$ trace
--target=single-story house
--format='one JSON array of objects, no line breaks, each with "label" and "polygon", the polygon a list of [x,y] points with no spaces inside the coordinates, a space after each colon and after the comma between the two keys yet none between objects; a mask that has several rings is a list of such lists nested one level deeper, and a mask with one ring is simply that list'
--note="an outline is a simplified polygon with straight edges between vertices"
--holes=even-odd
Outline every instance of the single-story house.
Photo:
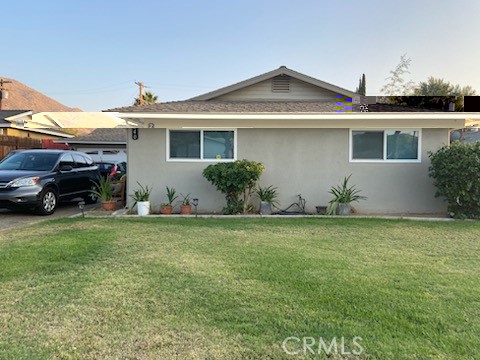
[{"label": "single-story house", "polygon": [[68,134],[57,128],[50,128],[31,127],[28,125],[34,113],[30,110],[0,110],[0,135],[15,136],[15,137],[37,139],[39,140],[44,139],[56,139],[73,137],[73,135]]},{"label": "single-story house", "polygon": [[127,129],[123,128],[100,128],[94,130],[89,134],[83,136],[79,136],[68,139],[56,141],[64,143],[68,145],[73,149],[79,151],[84,152],[90,155],[95,162],[112,161],[127,162],[126,145]]},{"label": "single-story house", "polygon": [[[166,201],[165,186],[174,187],[178,192],[191,195],[199,199],[198,211],[220,213],[225,205],[225,199],[202,175],[203,169],[209,164],[240,159],[248,159],[262,162],[266,169],[260,180],[261,185],[272,185],[278,187],[280,208],[285,208],[296,200],[299,193],[305,198],[307,211],[314,212],[315,206],[327,204],[331,197],[328,192],[331,186],[339,184],[345,176],[352,174],[351,181],[368,199],[353,205],[359,213],[407,214],[418,213],[445,213],[446,205],[442,200],[434,197],[435,189],[428,175],[429,160],[428,153],[448,144],[450,130],[467,127],[479,123],[480,114],[437,112],[380,104],[368,105],[369,112],[357,112],[361,99],[353,92],[299,73],[283,66],[268,73],[183,101],[113,109],[116,116],[137,124],[138,128],[128,130],[127,142],[128,162],[128,194],[132,194],[138,184],[153,186],[151,201],[155,207]],[[339,97],[353,102],[353,112],[337,112]]]}]

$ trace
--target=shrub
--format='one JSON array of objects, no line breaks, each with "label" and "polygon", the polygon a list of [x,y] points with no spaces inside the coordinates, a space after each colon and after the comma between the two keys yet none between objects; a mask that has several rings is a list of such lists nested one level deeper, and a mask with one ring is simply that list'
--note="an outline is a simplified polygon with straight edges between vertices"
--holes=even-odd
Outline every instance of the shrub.
[{"label": "shrub", "polygon": [[480,143],[467,144],[463,144],[457,141],[453,143],[450,147],[445,146],[434,153],[428,153],[432,164],[429,168],[429,175],[433,178],[436,189],[435,197],[444,197],[447,202],[450,216],[458,218],[480,218]]},{"label": "shrub", "polygon": [[247,213],[250,207],[249,205],[250,197],[256,186],[256,184],[264,170],[263,164],[254,161],[244,160],[239,160],[232,162],[225,162],[209,165],[203,172],[203,176],[221,192],[226,196],[227,205],[224,209],[225,214]]}]

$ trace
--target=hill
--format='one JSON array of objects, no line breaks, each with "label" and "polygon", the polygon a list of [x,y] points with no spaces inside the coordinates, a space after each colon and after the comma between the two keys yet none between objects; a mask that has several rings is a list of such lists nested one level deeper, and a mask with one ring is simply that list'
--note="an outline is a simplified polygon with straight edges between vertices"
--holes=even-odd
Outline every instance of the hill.
[{"label": "hill", "polygon": [[31,110],[35,112],[51,112],[58,111],[63,112],[82,111],[81,109],[68,107],[53,99],[41,93],[14,79],[2,78],[2,79],[13,82],[5,85],[5,87],[8,91],[8,99],[2,99],[2,110],[13,110],[24,109]]}]

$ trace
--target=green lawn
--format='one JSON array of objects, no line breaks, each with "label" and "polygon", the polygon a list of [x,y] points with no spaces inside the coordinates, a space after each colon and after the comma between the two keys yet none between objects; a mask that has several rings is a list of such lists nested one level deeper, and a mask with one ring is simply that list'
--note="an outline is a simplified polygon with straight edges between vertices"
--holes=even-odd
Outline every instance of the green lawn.
[{"label": "green lawn", "polygon": [[[341,336],[345,339],[347,351],[358,349],[353,341],[355,336],[364,349],[359,358],[378,359],[479,359],[480,353],[480,222],[421,222],[365,219],[178,219],[70,219],[54,220],[17,230],[0,232],[0,358],[49,358],[212,359],[303,358],[303,337],[315,337],[314,350],[318,351],[318,338],[323,338],[327,346],[335,336],[339,353]],[[281,349],[284,338],[298,337],[286,343],[288,351],[300,351],[298,356],[289,356]],[[354,358],[353,354],[336,354],[332,358]]]}]

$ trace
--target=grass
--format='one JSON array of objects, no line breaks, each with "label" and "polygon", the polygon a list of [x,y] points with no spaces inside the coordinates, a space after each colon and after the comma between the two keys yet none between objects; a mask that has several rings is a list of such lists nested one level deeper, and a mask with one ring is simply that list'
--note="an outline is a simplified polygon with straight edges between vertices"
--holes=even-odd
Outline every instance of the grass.
[{"label": "grass", "polygon": [[[282,343],[288,336],[317,338],[313,350],[318,350],[318,338],[322,337],[328,345],[332,338],[345,338],[347,350],[356,349],[352,339],[358,335],[364,351],[358,358],[379,359],[480,359],[480,222],[457,222],[439,223],[362,219],[68,219],[54,220],[17,230],[0,232],[0,358],[30,359],[43,358],[64,358],[245,359],[324,358],[323,354],[313,356],[294,341],[288,343],[288,350],[301,350],[298,356],[289,356],[282,349]],[[333,358],[355,358],[351,355],[334,355]]]}]

